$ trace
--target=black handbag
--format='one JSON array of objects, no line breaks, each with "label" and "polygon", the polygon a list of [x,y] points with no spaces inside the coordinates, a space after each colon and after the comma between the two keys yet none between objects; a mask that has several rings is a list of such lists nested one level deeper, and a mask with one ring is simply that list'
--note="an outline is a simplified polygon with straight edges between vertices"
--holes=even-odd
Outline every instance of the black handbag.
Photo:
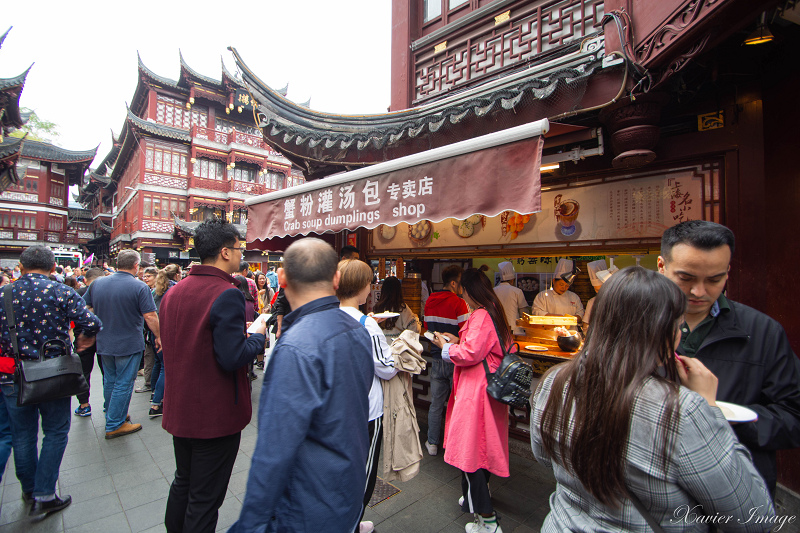
[{"label": "black handbag", "polygon": [[62,339],[50,339],[41,345],[37,359],[24,359],[20,357],[16,328],[16,322],[12,302],[12,285],[8,284],[3,290],[4,305],[17,368],[15,378],[18,387],[17,406],[24,406],[42,403],[88,392],[89,386],[84,377],[80,358],[73,353],[69,344]]},{"label": "black handbag", "polygon": [[[495,323],[495,328],[502,351],[504,355],[501,363],[496,372],[490,373],[485,357],[483,363],[487,379],[487,392],[489,396],[500,402],[516,408],[524,409],[528,404],[531,393],[531,386],[533,374],[533,370],[531,366],[523,361],[517,354],[507,351]],[[515,343],[511,346],[516,348],[517,353],[519,350],[519,344]]]}]

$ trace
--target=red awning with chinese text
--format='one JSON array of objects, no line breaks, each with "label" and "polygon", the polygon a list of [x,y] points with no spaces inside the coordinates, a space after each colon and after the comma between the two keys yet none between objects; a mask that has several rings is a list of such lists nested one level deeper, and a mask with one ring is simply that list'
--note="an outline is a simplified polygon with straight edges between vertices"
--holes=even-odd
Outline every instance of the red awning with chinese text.
[{"label": "red awning with chinese text", "polygon": [[393,226],[401,222],[412,224],[422,220],[438,222],[447,218],[463,219],[476,214],[495,216],[507,209],[526,214],[540,211],[540,166],[544,136],[549,127],[547,119],[491,134],[308,183],[248,200],[248,220],[247,241],[355,229],[359,227],[374,228],[381,224]]}]

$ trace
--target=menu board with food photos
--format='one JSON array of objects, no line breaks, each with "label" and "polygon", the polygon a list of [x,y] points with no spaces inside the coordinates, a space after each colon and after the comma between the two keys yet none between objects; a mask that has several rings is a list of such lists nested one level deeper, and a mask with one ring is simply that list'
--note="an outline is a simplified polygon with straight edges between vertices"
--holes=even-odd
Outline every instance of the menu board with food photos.
[{"label": "menu board with food photos", "polygon": [[393,226],[382,225],[372,230],[372,248],[376,251],[387,250],[479,246],[503,244],[552,243],[653,238],[659,238],[665,229],[685,220],[701,219],[703,214],[703,175],[690,168],[684,170],[635,178],[622,178],[600,183],[567,187],[541,192],[543,210],[529,214],[506,211],[493,218],[477,214],[464,219],[449,218],[439,221],[424,220],[411,225],[404,223]]}]

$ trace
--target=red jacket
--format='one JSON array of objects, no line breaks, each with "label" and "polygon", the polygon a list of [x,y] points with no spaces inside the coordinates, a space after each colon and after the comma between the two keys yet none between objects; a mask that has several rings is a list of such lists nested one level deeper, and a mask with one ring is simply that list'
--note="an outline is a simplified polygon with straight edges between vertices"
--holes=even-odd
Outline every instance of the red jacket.
[{"label": "red jacket", "polygon": [[165,375],[165,403],[162,427],[175,437],[210,439],[234,434],[242,430],[249,422],[252,414],[250,381],[247,376],[248,365],[265,346],[265,335],[257,334],[247,337],[245,331],[245,299],[235,284],[235,279],[216,267],[201,265],[192,267],[189,276],[173,287],[164,295],[159,314]]}]

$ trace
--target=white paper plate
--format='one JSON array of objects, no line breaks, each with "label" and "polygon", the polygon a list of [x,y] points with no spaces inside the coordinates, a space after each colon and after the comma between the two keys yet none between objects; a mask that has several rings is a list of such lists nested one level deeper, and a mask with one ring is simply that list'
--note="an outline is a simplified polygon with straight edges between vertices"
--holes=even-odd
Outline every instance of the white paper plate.
[{"label": "white paper plate", "polygon": [[540,352],[548,351],[548,348],[544,346],[538,345],[526,345],[524,348],[529,351]]},{"label": "white paper plate", "polygon": [[391,318],[396,317],[400,315],[400,313],[394,312],[382,312],[384,313],[374,314],[371,316],[374,318]]},{"label": "white paper plate", "polygon": [[715,402],[721,409],[726,418],[730,422],[740,422],[740,423],[756,421],[759,418],[756,412],[746,407],[736,404],[720,401]]}]

